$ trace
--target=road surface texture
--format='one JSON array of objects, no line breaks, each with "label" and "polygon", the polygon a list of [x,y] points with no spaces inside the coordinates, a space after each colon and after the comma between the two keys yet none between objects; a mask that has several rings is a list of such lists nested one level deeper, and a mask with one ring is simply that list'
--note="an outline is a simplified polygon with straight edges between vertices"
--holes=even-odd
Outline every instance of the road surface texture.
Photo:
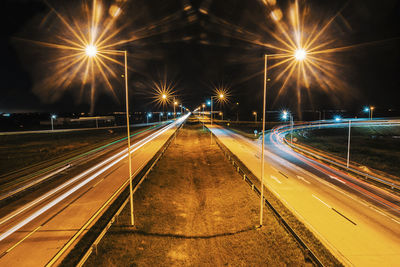
[{"label": "road surface texture", "polygon": [[[47,186],[28,194],[15,203],[5,206],[0,209],[1,218],[0,223],[0,266],[45,266],[53,257],[82,227],[97,211],[128,179],[127,148],[122,148],[100,162],[96,162],[94,166],[88,163],[80,166],[69,173],[65,174],[67,179],[60,184],[55,183],[54,187]],[[133,173],[144,166],[176,130],[176,125],[182,122],[183,118],[176,122],[156,130],[150,134],[133,140],[131,147]]]},{"label": "road surface texture", "polygon": [[[258,231],[255,226],[259,223],[259,198],[242,179],[215,144],[211,146],[209,133],[203,131],[201,125],[195,124],[185,126],[176,139],[176,143],[171,144],[166,153],[143,183],[134,196],[135,201],[136,227],[129,227],[129,208],[125,208],[118,220],[109,230],[97,248],[98,254],[93,253],[86,264],[88,266],[222,266],[307,266],[312,264],[305,261],[304,255],[293,239],[278,222],[266,207],[265,210],[265,226]],[[338,264],[334,260],[329,265]]]},{"label": "road surface texture", "polygon": [[[265,176],[264,185],[268,188],[321,240],[345,265],[366,266],[397,266],[400,261],[400,198],[383,190],[351,177],[344,173],[300,156],[280,143],[277,136],[273,134],[266,134],[266,143]],[[207,125],[222,143],[246,165],[257,177],[261,177],[260,165],[261,151],[261,140],[251,140],[231,131],[215,125],[211,126]]]}]

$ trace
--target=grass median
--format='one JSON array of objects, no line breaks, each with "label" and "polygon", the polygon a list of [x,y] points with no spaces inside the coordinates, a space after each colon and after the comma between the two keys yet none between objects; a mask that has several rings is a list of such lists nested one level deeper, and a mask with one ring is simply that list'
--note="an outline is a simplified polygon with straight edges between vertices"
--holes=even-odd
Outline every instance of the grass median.
[{"label": "grass median", "polygon": [[134,197],[136,227],[129,227],[129,205],[124,209],[116,223],[112,226],[98,246],[96,254],[91,254],[86,266],[131,266],[142,265],[163,266],[174,265],[199,266],[210,265],[214,266],[231,265],[305,266],[312,264],[305,261],[303,253],[294,240],[278,222],[268,209],[265,209],[265,227],[256,230],[259,218],[259,200],[228,162],[215,144],[211,146],[209,135],[201,130],[201,125],[186,125],[167,152],[143,183]]}]

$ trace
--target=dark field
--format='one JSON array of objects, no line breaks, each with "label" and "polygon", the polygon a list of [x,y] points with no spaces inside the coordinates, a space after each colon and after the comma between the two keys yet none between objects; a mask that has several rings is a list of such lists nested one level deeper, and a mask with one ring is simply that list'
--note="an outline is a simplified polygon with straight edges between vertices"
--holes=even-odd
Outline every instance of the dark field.
[{"label": "dark field", "polygon": [[[400,126],[376,126],[372,127],[351,127],[351,139],[350,160],[359,164],[397,176],[400,176]],[[348,127],[338,128],[318,129],[299,131],[293,135],[299,140],[297,141],[327,152],[345,159],[347,155]]]},{"label": "dark field", "polygon": [[[112,129],[98,129],[82,131],[46,133],[31,134],[9,135],[0,136],[0,177],[13,171],[42,162],[47,161],[70,157],[90,150],[100,146],[122,138],[126,136],[126,128],[114,128]],[[144,127],[131,129],[134,131],[140,131]]]}]

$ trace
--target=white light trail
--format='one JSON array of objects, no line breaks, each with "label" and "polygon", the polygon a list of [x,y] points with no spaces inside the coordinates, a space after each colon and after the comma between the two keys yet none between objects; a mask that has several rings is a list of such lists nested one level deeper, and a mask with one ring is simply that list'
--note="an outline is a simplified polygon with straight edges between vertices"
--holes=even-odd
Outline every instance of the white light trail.
[{"label": "white light trail", "polygon": [[[47,193],[41,197],[31,202],[16,212],[1,221],[0,225],[40,202],[44,200],[62,189],[86,175],[92,171],[106,164],[113,160],[115,160],[100,170],[88,177],[83,181],[49,203],[34,213],[0,235],[0,242],[6,238],[10,235],[48,210],[69,196],[107,170],[122,160],[127,156],[127,149],[122,151],[82,173],[65,183]],[[131,149],[131,154],[166,131],[184,121],[190,114],[190,113],[177,120],[173,123],[165,127],[143,139],[134,144],[135,148]]]}]

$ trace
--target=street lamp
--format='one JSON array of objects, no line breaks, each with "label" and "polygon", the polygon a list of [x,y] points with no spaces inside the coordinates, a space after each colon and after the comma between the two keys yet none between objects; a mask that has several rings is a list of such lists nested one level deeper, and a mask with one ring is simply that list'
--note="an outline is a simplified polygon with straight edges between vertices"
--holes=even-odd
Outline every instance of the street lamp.
[{"label": "street lamp", "polygon": [[51,127],[53,132],[54,130],[54,125],[53,120],[54,120],[58,117],[56,115],[52,114],[51,117]]},{"label": "street lamp", "polygon": [[206,105],[203,103],[202,106],[202,115],[203,129],[204,131],[204,109]]},{"label": "street lamp", "polygon": [[372,120],[373,116],[373,110],[375,109],[372,105],[370,108],[370,120]]},{"label": "street lamp", "polygon": [[[264,164],[265,154],[264,150],[265,146],[265,127],[266,105],[266,100],[267,80],[268,82],[267,74],[268,68],[267,70],[268,64],[268,54],[264,54],[264,81],[263,104],[263,111],[262,134],[262,143],[261,172],[261,188],[260,211],[260,227],[264,226],[263,225],[263,218],[264,196],[264,171],[265,167]],[[301,48],[300,48],[295,51],[293,56],[296,61],[303,61],[306,57],[307,54],[305,50]],[[275,56],[271,54],[270,54],[270,56]]]},{"label": "street lamp", "polygon": [[[224,99],[224,95],[225,94],[221,93],[217,96],[211,96],[210,99],[211,110],[210,115],[211,125],[212,127],[213,119],[213,101],[214,97],[215,99],[219,98],[220,100]],[[212,132],[210,129],[210,140],[212,146]]]},{"label": "street lamp", "polygon": [[211,119],[211,125],[212,127],[213,117],[212,119],[213,115],[213,101],[214,97],[216,99],[218,98],[222,100],[225,97],[224,94],[221,93],[217,96],[212,96],[210,97],[211,113],[210,115]]},{"label": "street lamp", "polygon": [[293,117],[291,113],[289,111],[285,110],[282,113],[282,119],[286,122],[289,115],[290,123],[290,128],[291,126],[290,133],[291,143],[292,145],[293,135],[293,125],[294,125],[293,121]]},{"label": "street lamp", "polygon": [[146,117],[147,119],[147,124],[149,124],[149,118],[153,117],[152,116],[151,112],[150,114],[149,112]]},{"label": "street lamp", "polygon": [[173,103],[174,107],[174,118],[176,118],[176,109],[175,111],[177,104],[178,106],[178,102],[174,99]]},{"label": "street lamp", "polygon": [[257,121],[257,113],[258,112],[254,111],[253,114],[255,117],[255,124]]},{"label": "street lamp", "polygon": [[[128,86],[127,55],[127,51],[125,50],[108,50],[105,52],[109,52],[123,54],[124,58],[124,71],[125,85],[126,111],[127,129],[128,151],[128,161],[129,171],[130,201],[131,225],[134,225],[133,204],[133,200],[132,177],[132,165],[131,161],[130,138],[130,134],[129,111],[129,105]],[[90,44],[86,46],[85,51],[86,55],[90,58],[95,58],[97,55],[97,48],[94,44]]]},{"label": "street lamp", "polygon": [[366,106],[367,107],[364,107],[363,111],[366,113],[368,113],[368,118],[370,118],[370,108]]},{"label": "street lamp", "polygon": [[161,111],[159,114],[159,122],[161,122],[161,118],[163,115],[163,113]]},{"label": "street lamp", "polygon": [[287,121],[288,115],[288,113],[285,109],[282,113],[282,119],[285,121]]}]

